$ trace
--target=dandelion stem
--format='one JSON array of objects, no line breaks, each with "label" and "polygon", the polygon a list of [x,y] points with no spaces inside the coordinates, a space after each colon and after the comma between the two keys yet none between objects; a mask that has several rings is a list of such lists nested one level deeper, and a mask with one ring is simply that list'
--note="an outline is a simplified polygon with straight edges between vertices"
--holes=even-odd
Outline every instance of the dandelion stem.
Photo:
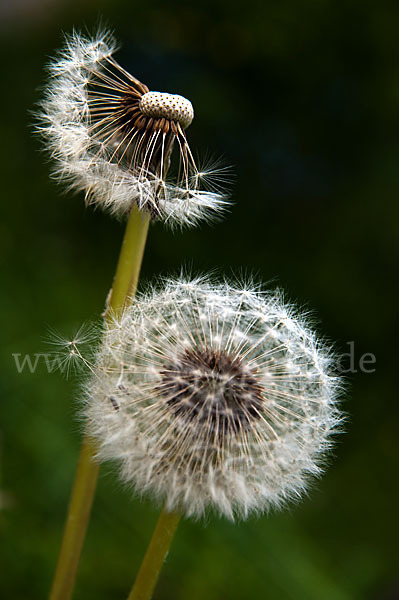
[{"label": "dandelion stem", "polygon": [[71,597],[75,581],[76,573],[85,536],[98,476],[99,466],[92,461],[95,451],[94,443],[88,438],[84,438],[82,444],[74,483],[71,495],[61,548],[50,594],[50,600],[66,600]]},{"label": "dandelion stem", "polygon": [[181,513],[171,512],[167,512],[163,510],[160,515],[134,584],[127,599],[130,600],[150,600],[157,582],[163,563],[166,557],[179,522],[181,517]]},{"label": "dandelion stem", "polygon": [[120,312],[127,300],[135,295],[137,287],[147,236],[150,219],[149,213],[142,213],[135,207],[134,207],[129,218],[119,257],[108,307],[106,312],[106,316]]},{"label": "dandelion stem", "polygon": [[[49,598],[51,600],[67,600],[71,598],[75,582],[77,569],[86,533],[98,477],[99,465],[93,460],[96,453],[95,442],[85,435],[82,444],[75,479],[73,486],[57,565]],[[137,208],[133,206],[127,225],[120,253],[110,297],[105,315],[105,320],[119,313],[128,300],[133,297],[136,291],[150,219],[149,215],[141,213]]]}]

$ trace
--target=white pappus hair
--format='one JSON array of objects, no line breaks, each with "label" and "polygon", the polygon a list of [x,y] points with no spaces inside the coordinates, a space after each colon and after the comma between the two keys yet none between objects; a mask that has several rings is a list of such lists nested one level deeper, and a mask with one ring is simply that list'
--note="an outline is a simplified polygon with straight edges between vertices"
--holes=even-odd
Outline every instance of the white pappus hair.
[{"label": "white pappus hair", "polygon": [[180,279],[166,281],[160,290],[152,288],[127,307],[121,317],[108,325],[86,393],[84,413],[88,433],[96,438],[99,446],[98,459],[116,459],[123,479],[141,493],[149,493],[169,510],[182,510],[186,516],[201,516],[209,508],[232,519],[236,516],[246,517],[252,511],[261,512],[301,496],[306,489],[309,476],[318,476],[333,433],[341,419],[336,403],[340,385],[339,380],[330,373],[333,359],[331,351],[322,345],[290,306],[285,305],[279,292],[265,293],[247,286],[239,287],[202,278],[192,280]]},{"label": "white pappus hair", "polygon": [[[198,169],[187,141],[185,130],[192,121],[194,114],[191,102],[181,96],[152,91],[118,64],[113,57],[117,44],[110,32],[100,32],[91,39],[75,32],[65,38],[65,45],[57,57],[49,65],[50,76],[44,98],[40,105],[38,130],[54,163],[53,175],[76,190],[85,192],[87,203],[99,206],[118,216],[128,214],[133,204],[149,212],[154,219],[162,220],[172,226],[193,226],[202,221],[220,219],[229,203],[222,189],[225,169],[215,166]],[[175,176],[168,174],[174,146],[178,150],[179,158]]]}]

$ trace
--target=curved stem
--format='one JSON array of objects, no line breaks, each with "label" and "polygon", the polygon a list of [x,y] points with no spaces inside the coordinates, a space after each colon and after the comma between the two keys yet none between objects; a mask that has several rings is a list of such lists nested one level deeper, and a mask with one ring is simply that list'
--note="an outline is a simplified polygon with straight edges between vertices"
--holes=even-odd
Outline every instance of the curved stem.
[{"label": "curved stem", "polygon": [[[96,448],[93,440],[85,436],[83,439],[76,473],[71,495],[63,537],[49,600],[67,600],[71,598],[75,582],[77,569],[86,533],[98,477],[99,466],[94,460]],[[150,219],[149,214],[143,214],[135,206],[131,212],[126,228],[117,266],[113,284],[104,318],[109,318],[122,310],[127,301],[133,297],[136,291],[143,257]]]},{"label": "curved stem", "polygon": [[169,513],[163,510],[160,515],[152,537],[133,586],[127,600],[150,600],[154,590],[164,561],[167,555],[176,530],[181,517],[181,513]]}]

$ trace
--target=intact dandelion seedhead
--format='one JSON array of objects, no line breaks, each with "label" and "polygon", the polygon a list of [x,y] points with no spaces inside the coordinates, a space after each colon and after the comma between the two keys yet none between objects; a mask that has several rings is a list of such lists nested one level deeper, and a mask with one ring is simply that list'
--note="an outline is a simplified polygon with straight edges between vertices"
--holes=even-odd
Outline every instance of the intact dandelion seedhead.
[{"label": "intact dandelion seedhead", "polygon": [[[101,32],[93,38],[87,38],[77,32],[66,38],[65,45],[58,57],[50,63],[50,77],[41,107],[39,130],[55,164],[54,175],[74,188],[85,192],[87,203],[97,205],[119,216],[127,214],[135,203],[141,210],[149,211],[154,219],[160,219],[174,226],[192,226],[203,220],[209,220],[220,217],[227,205],[226,197],[220,192],[224,169],[208,167],[201,170],[197,167],[188,143],[185,131],[195,115],[190,101],[178,95],[152,91],[118,64],[113,57],[117,44],[109,32]],[[167,176],[174,146],[179,156],[175,176]]]},{"label": "intact dandelion seedhead", "polygon": [[285,305],[279,293],[267,293],[226,283],[216,284],[205,278],[190,280],[167,280],[161,291],[152,288],[125,310],[120,318],[108,324],[92,377],[87,387],[87,399],[84,410],[88,433],[98,439],[100,459],[114,459],[119,463],[122,477],[140,493],[150,492],[158,500],[166,503],[166,510],[182,510],[188,516],[201,516],[208,507],[230,518],[280,506],[290,499],[299,498],[305,490],[309,476],[320,475],[322,461],[341,417],[335,405],[340,383],[330,372],[332,357],[330,350],[321,345],[303,321],[290,306]]}]

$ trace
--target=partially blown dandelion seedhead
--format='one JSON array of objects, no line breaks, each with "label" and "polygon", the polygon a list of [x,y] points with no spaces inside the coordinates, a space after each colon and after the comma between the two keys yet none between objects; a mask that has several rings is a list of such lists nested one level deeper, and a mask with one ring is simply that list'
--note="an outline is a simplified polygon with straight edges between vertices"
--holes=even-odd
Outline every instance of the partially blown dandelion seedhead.
[{"label": "partially blown dandelion seedhead", "polygon": [[85,411],[88,432],[98,440],[100,459],[117,459],[124,480],[132,483],[138,492],[151,492],[156,499],[166,502],[167,510],[182,509],[185,514],[199,516],[209,507],[231,518],[236,514],[246,516],[251,511],[262,511],[300,496],[305,490],[308,476],[321,474],[320,465],[339,420],[336,398],[339,387],[337,379],[330,374],[331,353],[320,345],[306,326],[282,300],[278,293],[268,294],[246,288],[240,289],[227,283],[215,285],[208,279],[187,280],[168,280],[161,291],[151,290],[128,307],[119,319],[108,325],[87,392]]},{"label": "partially blown dandelion seedhead", "polygon": [[[172,225],[191,225],[220,216],[227,204],[226,198],[219,191],[224,169],[198,169],[187,141],[185,130],[190,124],[194,115],[191,102],[179,95],[152,91],[118,64],[113,57],[116,47],[113,37],[107,31],[89,39],[76,32],[66,38],[66,43],[59,57],[50,64],[50,77],[45,98],[41,105],[39,130],[56,164],[54,172],[57,178],[69,182],[70,186],[86,193],[87,202],[100,206],[118,215],[128,213],[133,204]],[[167,178],[173,147],[177,147],[179,155],[178,171],[174,180]],[[209,190],[200,189],[208,184]]]}]

